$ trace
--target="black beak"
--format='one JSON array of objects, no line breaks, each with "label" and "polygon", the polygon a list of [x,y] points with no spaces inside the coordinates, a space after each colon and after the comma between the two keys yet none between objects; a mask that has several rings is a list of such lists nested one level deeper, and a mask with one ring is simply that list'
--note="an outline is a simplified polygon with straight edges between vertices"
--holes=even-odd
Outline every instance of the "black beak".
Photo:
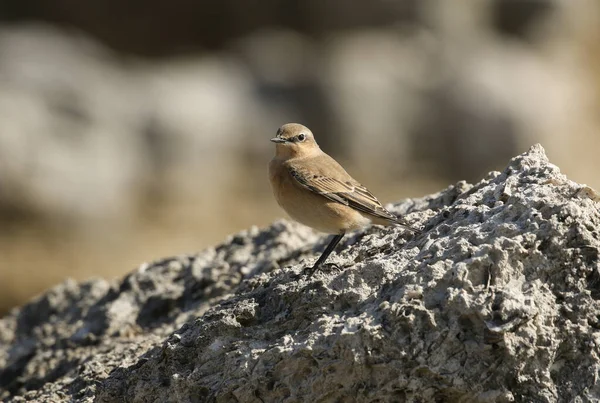
[{"label": "black beak", "polygon": [[279,137],[276,137],[269,140],[272,142],[277,143],[285,143],[288,141]]}]

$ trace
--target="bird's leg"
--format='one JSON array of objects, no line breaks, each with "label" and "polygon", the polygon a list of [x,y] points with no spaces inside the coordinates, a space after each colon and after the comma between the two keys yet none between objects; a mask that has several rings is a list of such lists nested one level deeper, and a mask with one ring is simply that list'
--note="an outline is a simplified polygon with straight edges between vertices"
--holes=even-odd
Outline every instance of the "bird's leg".
[{"label": "bird's leg", "polygon": [[324,263],[331,253],[339,243],[344,236],[345,232],[340,233],[340,234],[333,236],[330,242],[326,248],[325,250],[311,269],[311,273],[315,271],[317,269]]}]

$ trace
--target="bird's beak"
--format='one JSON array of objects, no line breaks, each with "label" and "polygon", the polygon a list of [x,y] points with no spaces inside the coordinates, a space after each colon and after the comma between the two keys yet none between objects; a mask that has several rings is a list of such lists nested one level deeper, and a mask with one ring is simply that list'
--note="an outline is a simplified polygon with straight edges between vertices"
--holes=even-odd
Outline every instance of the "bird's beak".
[{"label": "bird's beak", "polygon": [[272,142],[277,143],[285,143],[288,141],[279,137],[276,137],[269,140]]}]

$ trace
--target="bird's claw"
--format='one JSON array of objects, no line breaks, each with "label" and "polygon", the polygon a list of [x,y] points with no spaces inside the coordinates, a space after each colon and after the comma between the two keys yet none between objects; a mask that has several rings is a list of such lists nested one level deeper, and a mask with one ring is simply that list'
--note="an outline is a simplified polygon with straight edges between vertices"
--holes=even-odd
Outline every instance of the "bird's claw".
[{"label": "bird's claw", "polygon": [[325,266],[330,270],[327,271],[330,271],[334,269],[336,270],[340,270],[341,269],[339,265],[335,263],[329,263],[322,265]]},{"label": "bird's claw", "polygon": [[320,270],[325,272],[329,272],[334,269],[336,270],[340,270],[341,269],[339,265],[334,263],[326,263],[319,266],[317,266],[307,267],[303,269],[302,274],[303,275],[308,275],[308,277],[312,277],[312,276],[316,271]]}]

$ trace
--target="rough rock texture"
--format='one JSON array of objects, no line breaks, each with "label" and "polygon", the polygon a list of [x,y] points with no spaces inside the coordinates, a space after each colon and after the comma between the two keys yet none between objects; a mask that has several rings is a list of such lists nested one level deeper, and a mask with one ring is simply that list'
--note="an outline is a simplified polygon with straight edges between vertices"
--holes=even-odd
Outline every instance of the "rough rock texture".
[{"label": "rough rock texture", "polygon": [[116,285],[99,280],[81,284],[66,282],[0,320],[0,396],[7,401],[162,402],[304,402],[417,402],[428,401],[523,402],[584,401],[600,399],[600,260],[600,196],[588,187],[568,180],[548,161],[541,146],[534,146],[529,152],[513,159],[503,172],[493,172],[475,186],[462,182],[437,194],[394,206],[410,222],[424,228],[425,234],[414,238],[398,228],[374,228],[347,237],[327,268],[309,278],[301,272],[316,257],[314,248],[323,248],[326,241],[305,228],[281,221],[262,231],[255,229],[235,235],[224,244],[194,256],[174,258],[143,266]]}]

